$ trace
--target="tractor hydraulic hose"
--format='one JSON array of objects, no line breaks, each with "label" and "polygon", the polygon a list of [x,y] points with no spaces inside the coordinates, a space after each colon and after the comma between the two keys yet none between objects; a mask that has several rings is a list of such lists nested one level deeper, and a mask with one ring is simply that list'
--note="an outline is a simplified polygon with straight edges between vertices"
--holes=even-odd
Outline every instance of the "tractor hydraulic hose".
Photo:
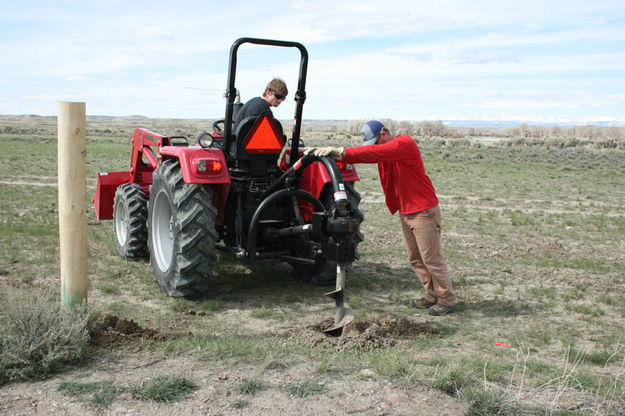
[{"label": "tractor hydraulic hose", "polygon": [[[342,175],[334,159],[327,157],[320,157],[309,154],[302,158],[302,165],[306,161],[306,157],[312,156],[312,161],[318,161],[322,163],[330,177],[333,190],[333,195],[337,208],[337,213],[339,217],[344,217],[351,214],[351,209],[345,188]],[[310,164],[312,162],[307,162],[306,166]]]},{"label": "tractor hydraulic hose", "polygon": [[324,205],[315,197],[306,191],[294,189],[292,190],[284,189],[272,194],[261,202],[258,206],[252,217],[249,228],[248,237],[248,242],[247,246],[249,259],[253,261],[256,257],[256,245],[258,224],[265,208],[277,200],[286,197],[294,197],[304,199],[313,204],[314,208],[319,211],[325,211]]},{"label": "tractor hydraulic hose", "polygon": [[269,187],[263,194],[263,198],[266,197],[276,191],[282,184],[289,177],[312,164],[313,162],[318,161],[323,164],[330,177],[333,189],[334,198],[338,206],[340,206],[339,201],[347,201],[347,196],[344,185],[342,176],[339,169],[334,160],[328,157],[318,157],[311,153],[298,160],[295,164],[281,175],[276,182]]},{"label": "tractor hydraulic hose", "polygon": [[346,203],[348,204],[348,200],[342,176],[338,167],[333,159],[329,157],[317,157],[320,162],[323,163],[331,179],[334,195],[333,193],[336,204],[340,207]]},{"label": "tractor hydraulic hose", "polygon": [[314,162],[318,158],[313,155],[306,155],[281,175],[276,182],[271,185],[263,194],[263,198],[265,198],[269,195],[275,192],[282,184],[289,177],[293,175],[298,172],[301,168],[305,168]]}]

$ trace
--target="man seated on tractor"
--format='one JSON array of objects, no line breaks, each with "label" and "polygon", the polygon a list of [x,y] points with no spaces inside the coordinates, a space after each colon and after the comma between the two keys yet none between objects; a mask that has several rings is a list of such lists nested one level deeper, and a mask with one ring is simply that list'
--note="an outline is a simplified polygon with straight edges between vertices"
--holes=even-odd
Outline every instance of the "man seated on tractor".
[{"label": "man seated on tractor", "polygon": [[248,117],[268,116],[273,117],[271,107],[278,107],[285,99],[288,94],[288,90],[285,82],[278,78],[274,78],[268,83],[262,96],[253,98],[245,103],[236,116],[234,123],[234,131],[236,132],[239,124]]}]

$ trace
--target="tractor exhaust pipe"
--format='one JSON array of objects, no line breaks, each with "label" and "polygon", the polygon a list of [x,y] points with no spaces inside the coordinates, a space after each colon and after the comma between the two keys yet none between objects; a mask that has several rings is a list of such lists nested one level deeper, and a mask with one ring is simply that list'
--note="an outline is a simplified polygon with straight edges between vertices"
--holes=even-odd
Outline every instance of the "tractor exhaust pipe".
[{"label": "tractor exhaust pipe", "polygon": [[336,289],[334,291],[326,293],[325,296],[332,297],[335,301],[335,308],[334,325],[323,331],[328,335],[336,337],[340,337],[343,333],[345,327],[353,321],[354,317],[351,309],[345,307],[344,301],[345,293],[345,268],[337,263]]}]

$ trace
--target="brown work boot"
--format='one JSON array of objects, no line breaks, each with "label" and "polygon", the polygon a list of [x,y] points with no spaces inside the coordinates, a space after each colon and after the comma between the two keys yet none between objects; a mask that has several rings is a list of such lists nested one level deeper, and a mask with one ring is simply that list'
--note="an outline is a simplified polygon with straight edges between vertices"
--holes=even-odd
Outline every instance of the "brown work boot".
[{"label": "brown work boot", "polygon": [[411,307],[416,308],[428,308],[436,304],[436,302],[434,302],[430,301],[425,298],[421,298],[419,299],[410,299],[409,303]]},{"label": "brown work boot", "polygon": [[431,315],[436,316],[440,316],[450,314],[454,312],[454,306],[446,306],[439,303],[436,304],[428,308],[428,313]]}]

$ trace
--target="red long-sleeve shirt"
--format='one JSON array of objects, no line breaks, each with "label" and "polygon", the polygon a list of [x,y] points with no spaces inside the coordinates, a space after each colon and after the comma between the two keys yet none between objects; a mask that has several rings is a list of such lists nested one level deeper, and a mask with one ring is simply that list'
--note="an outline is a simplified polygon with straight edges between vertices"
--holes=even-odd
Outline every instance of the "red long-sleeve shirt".
[{"label": "red long-sleeve shirt", "polygon": [[432,208],[438,204],[438,200],[430,178],[426,173],[419,149],[415,141],[409,135],[399,135],[394,139],[382,144],[346,148],[342,161],[346,163],[378,163],[381,184],[384,191],[388,209],[393,214],[398,210],[404,214],[410,214]]}]

